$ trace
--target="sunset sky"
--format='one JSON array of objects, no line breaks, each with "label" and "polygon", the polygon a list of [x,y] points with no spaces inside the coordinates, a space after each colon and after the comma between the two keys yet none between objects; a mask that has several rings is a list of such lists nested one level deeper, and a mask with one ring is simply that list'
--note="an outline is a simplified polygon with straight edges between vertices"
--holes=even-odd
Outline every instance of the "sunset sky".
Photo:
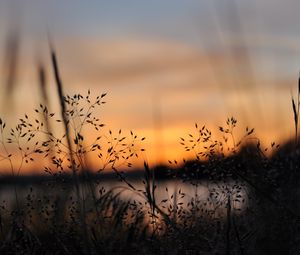
[{"label": "sunset sky", "polygon": [[[194,123],[205,124],[213,129],[224,124],[227,117],[233,116],[238,119],[241,130],[248,126],[255,127],[257,135],[268,145],[273,141],[281,142],[293,136],[293,118],[291,106],[291,93],[296,94],[297,80],[300,67],[300,1],[292,0],[226,0],[222,1],[214,0],[100,0],[0,0],[0,101],[0,114],[10,123],[16,122],[22,113],[30,111],[40,101],[36,70],[36,60],[40,59],[46,64],[49,77],[49,93],[55,97],[56,93],[50,63],[47,36],[47,30],[51,36],[57,52],[64,84],[68,93],[84,93],[90,88],[93,93],[107,92],[107,103],[101,113],[104,122],[112,129],[135,130],[139,135],[148,137],[145,144],[147,151],[145,156],[152,164],[170,159],[181,158],[185,155],[178,139],[193,130]],[[4,106],[6,45],[8,33],[16,26],[20,32],[19,37],[20,47],[18,77],[10,107]],[[57,101],[53,99],[53,110]]]}]

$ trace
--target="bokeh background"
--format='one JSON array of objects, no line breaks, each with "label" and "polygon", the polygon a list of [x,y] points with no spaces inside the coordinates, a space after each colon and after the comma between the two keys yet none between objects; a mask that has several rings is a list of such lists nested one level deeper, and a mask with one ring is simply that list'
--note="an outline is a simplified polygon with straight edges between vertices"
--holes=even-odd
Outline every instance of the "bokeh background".
[{"label": "bokeh background", "polygon": [[[193,130],[194,123],[205,124],[213,130],[224,124],[227,117],[235,116],[242,132],[246,126],[255,127],[257,135],[267,147],[272,141],[282,143],[294,136],[291,94],[296,94],[297,82],[300,64],[300,2],[291,0],[221,0],[112,0],[108,1],[102,0],[0,0],[0,114],[9,124],[13,124],[26,112],[30,112],[41,100],[39,92],[37,74],[37,62],[42,61],[47,68],[48,90],[52,100],[52,107],[55,112],[57,103],[55,86],[50,63],[47,33],[51,35],[57,52],[63,81],[67,94],[84,93],[89,89],[95,94],[108,92],[107,103],[99,115],[111,130],[132,130],[147,138],[145,145],[147,152],[141,160],[146,159],[152,164],[183,157],[183,150],[178,139]],[[9,80],[11,69],[13,67],[13,80]]]}]

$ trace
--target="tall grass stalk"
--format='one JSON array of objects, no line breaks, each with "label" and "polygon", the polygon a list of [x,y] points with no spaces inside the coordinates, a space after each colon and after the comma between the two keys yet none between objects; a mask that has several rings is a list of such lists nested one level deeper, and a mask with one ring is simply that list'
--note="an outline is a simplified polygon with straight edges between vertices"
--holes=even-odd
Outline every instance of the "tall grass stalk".
[{"label": "tall grass stalk", "polygon": [[20,44],[20,31],[18,26],[13,26],[15,27],[11,28],[8,34],[6,43],[5,48],[6,57],[4,65],[5,67],[5,73],[6,77],[5,86],[5,91],[4,106],[5,108],[8,104],[12,106],[13,105],[9,102],[12,100],[13,93],[17,84],[17,82],[19,74],[19,66]]},{"label": "tall grass stalk", "polygon": [[59,72],[57,60],[55,52],[52,46],[51,49],[51,57],[53,68],[59,99],[61,114],[65,131],[66,135],[67,142],[71,164],[72,172],[75,184],[77,196],[80,201],[80,194],[79,183],[76,168],[74,161],[74,158],[72,146],[70,132],[67,118],[65,112],[66,112],[66,108],[64,100],[63,86],[61,80]]},{"label": "tall grass stalk", "polygon": [[87,228],[85,218],[83,195],[83,193],[81,197],[79,182],[76,167],[75,161],[73,153],[71,138],[68,120],[66,114],[66,107],[64,99],[63,85],[61,80],[55,51],[51,43],[49,43],[50,47],[51,57],[54,75],[56,83],[60,106],[61,114],[65,131],[71,164],[73,178],[76,191],[77,200],[79,208],[80,224],[83,230],[83,234],[84,248],[86,253],[88,253],[88,249]]},{"label": "tall grass stalk", "polygon": [[300,74],[299,72],[298,85],[298,91],[296,99],[296,101],[292,95],[292,106],[294,117],[295,135],[295,141],[296,147],[298,144],[298,132],[299,116],[300,98]]},{"label": "tall grass stalk", "polygon": [[[47,80],[46,71],[44,65],[40,62],[39,62],[37,67],[38,75],[38,79],[42,100],[47,108],[48,109],[50,108],[50,104],[48,95],[47,90]],[[43,119],[45,122],[47,132],[49,140],[50,142],[51,138],[51,135],[53,135],[51,124],[47,115],[44,114],[44,118]],[[52,144],[50,144],[50,151],[51,155],[50,159],[51,158],[56,155],[55,154]]]}]

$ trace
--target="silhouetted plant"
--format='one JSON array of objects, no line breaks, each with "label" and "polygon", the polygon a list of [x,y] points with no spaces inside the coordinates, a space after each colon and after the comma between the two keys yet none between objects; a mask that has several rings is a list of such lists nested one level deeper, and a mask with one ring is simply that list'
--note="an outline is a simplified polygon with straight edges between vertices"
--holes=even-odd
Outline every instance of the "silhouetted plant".
[{"label": "silhouetted plant", "polygon": [[298,132],[299,116],[300,98],[300,76],[298,79],[298,92],[295,100],[293,96],[292,97],[292,106],[294,118],[295,134],[295,141],[297,146],[298,140]]}]

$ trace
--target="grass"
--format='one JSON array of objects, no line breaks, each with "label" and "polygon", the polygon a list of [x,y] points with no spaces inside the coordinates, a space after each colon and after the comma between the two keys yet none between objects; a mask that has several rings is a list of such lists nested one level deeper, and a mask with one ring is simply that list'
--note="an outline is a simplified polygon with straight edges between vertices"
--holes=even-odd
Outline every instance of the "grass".
[{"label": "grass", "polygon": [[[269,148],[262,148],[260,141],[255,135],[255,129],[246,127],[243,137],[235,137],[238,121],[232,117],[227,119],[225,125],[219,128],[221,139],[205,126],[195,125],[195,130],[179,140],[186,152],[193,152],[194,158],[182,162],[170,161],[168,166],[152,169],[145,161],[142,178],[133,180],[121,170],[132,165],[131,160],[143,152],[142,145],[144,138],[133,133],[123,134],[123,130],[103,132],[105,124],[95,115],[96,110],[101,109],[105,103],[106,93],[93,96],[89,89],[86,95],[76,94],[72,96],[65,95],[56,54],[51,45],[52,70],[55,78],[60,106],[60,116],[49,111],[49,99],[46,90],[46,69],[40,64],[38,71],[43,104],[38,105],[33,114],[25,114],[13,128],[8,128],[4,121],[0,118],[0,160],[7,163],[14,178],[23,180],[23,188],[16,181],[13,186],[14,198],[2,200],[0,204],[0,254],[298,254],[300,250],[298,191],[299,175],[299,152],[295,146],[271,144]],[[21,175],[24,165],[42,161],[45,162],[44,171],[47,177],[38,184],[26,183]],[[298,141],[298,127],[300,82],[297,101],[292,98],[292,107],[294,115],[296,141]],[[113,172],[121,184],[107,189],[105,175],[107,171]],[[89,156],[98,157],[98,168],[95,174],[91,172],[88,160]],[[94,139],[90,144],[85,134],[95,130]],[[182,189],[182,184],[193,188],[194,193],[190,194]],[[207,194],[204,198],[199,191],[205,186]],[[271,156],[266,157],[265,150],[272,150]],[[158,176],[164,176],[168,181],[163,182]],[[174,185],[172,191],[168,183]],[[164,175],[159,171],[164,168]]]},{"label": "grass", "polygon": [[294,117],[295,135],[295,139],[296,147],[298,144],[298,134],[299,116],[300,98],[300,76],[298,79],[298,91],[297,95],[296,100],[295,100],[292,95],[292,106]]}]

